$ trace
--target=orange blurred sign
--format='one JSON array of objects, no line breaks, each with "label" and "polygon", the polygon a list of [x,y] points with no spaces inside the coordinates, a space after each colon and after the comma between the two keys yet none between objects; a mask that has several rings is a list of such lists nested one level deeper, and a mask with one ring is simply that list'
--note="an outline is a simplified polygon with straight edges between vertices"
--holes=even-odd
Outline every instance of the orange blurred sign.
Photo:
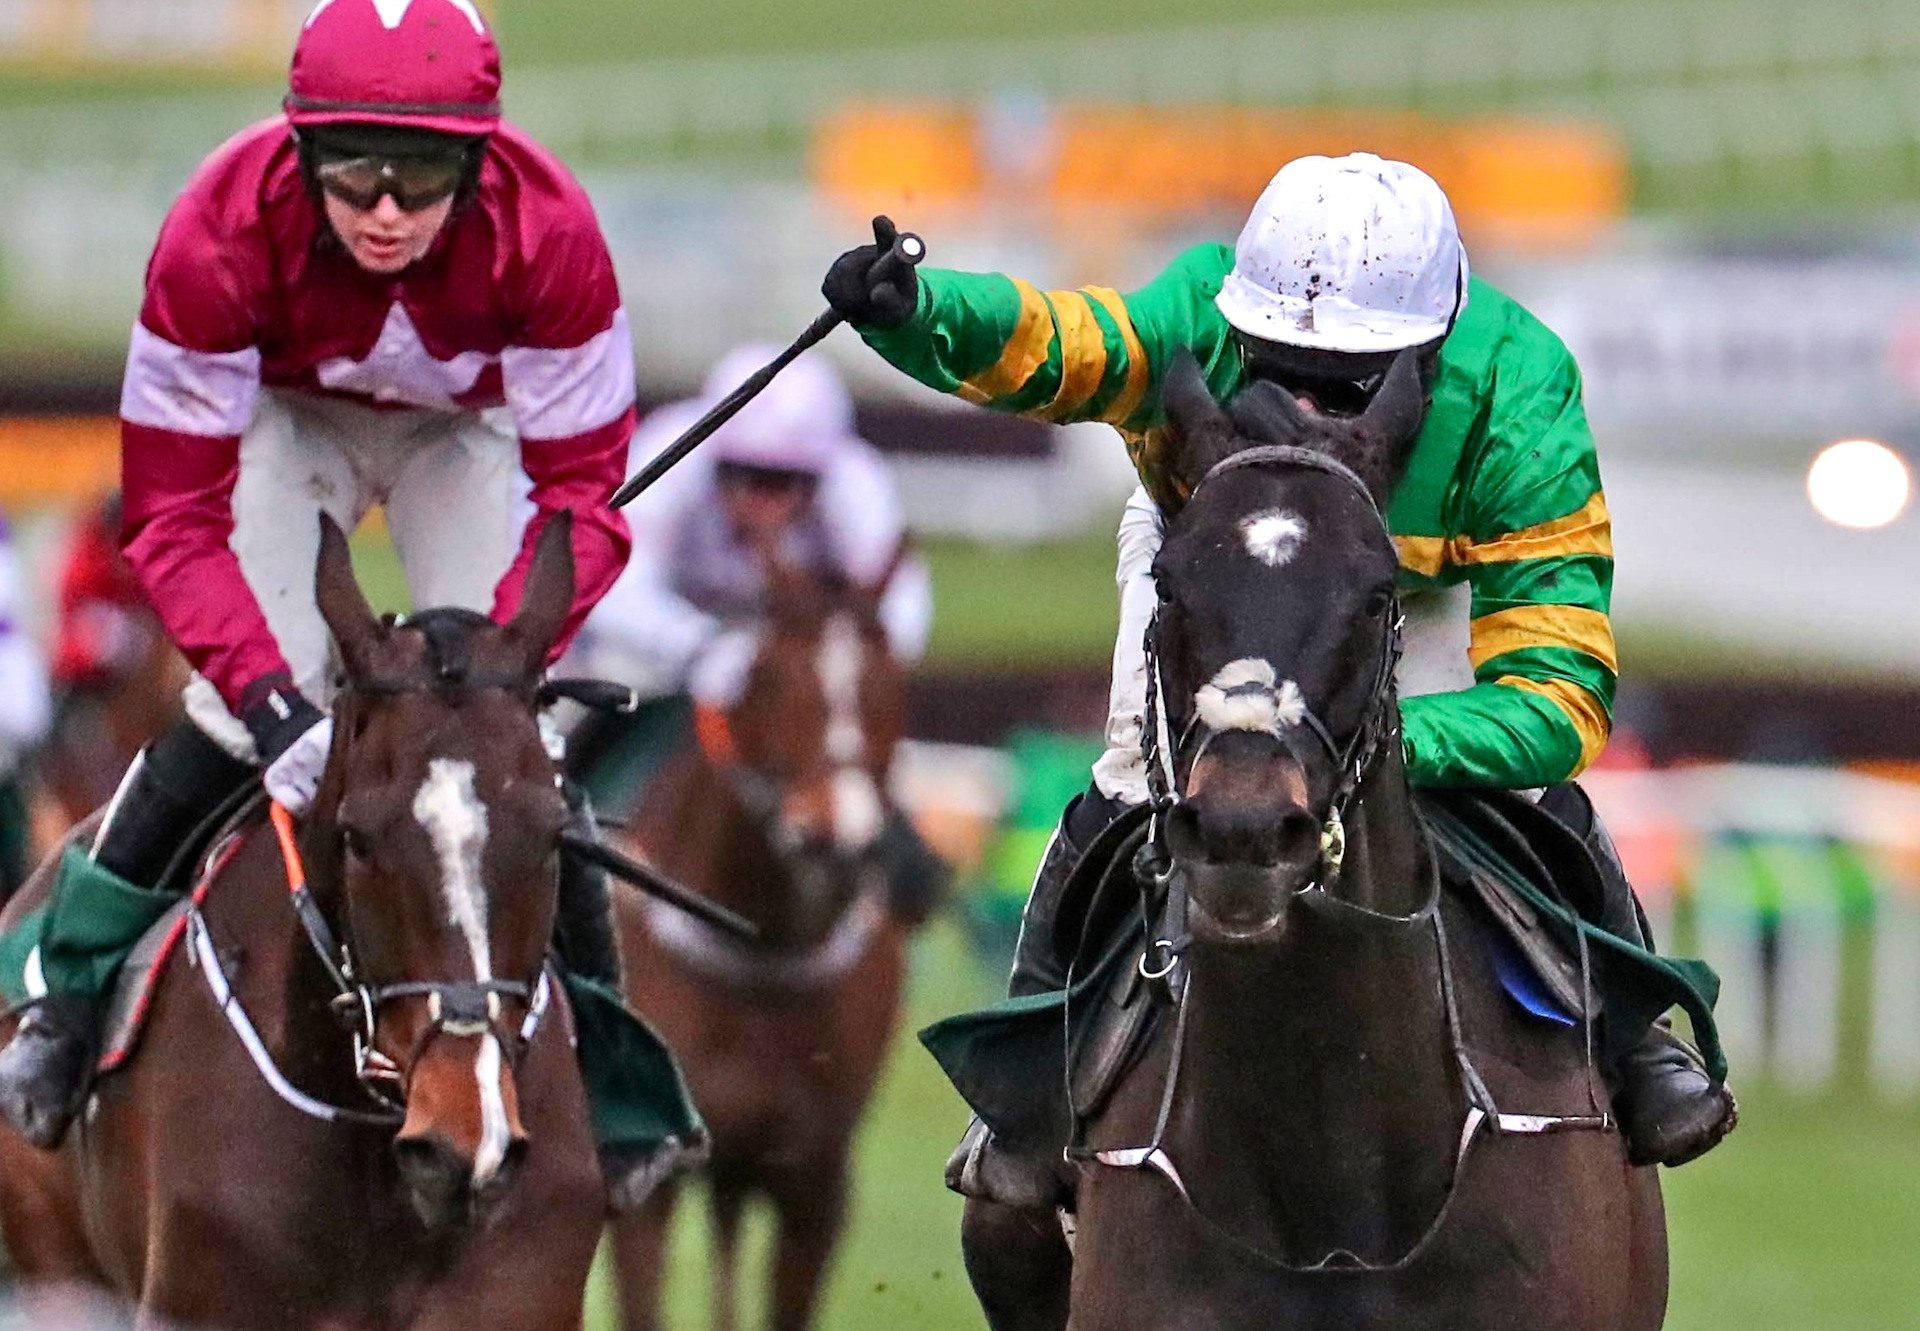
[{"label": "orange blurred sign", "polygon": [[10,509],[89,501],[117,487],[120,479],[119,422],[115,417],[0,417],[0,508]]},{"label": "orange blurred sign", "polygon": [[855,103],[825,118],[815,129],[813,170],[832,199],[863,212],[898,205],[975,205],[1004,199],[1155,221],[1183,215],[1246,210],[1281,164],[1298,156],[1364,150],[1418,164],[1444,185],[1470,237],[1529,246],[1578,245],[1624,213],[1628,192],[1628,157],[1618,138],[1599,126],[1486,117],[1442,120],[1406,112],[1351,113],[1207,106],[1167,107],[1065,103],[1031,119],[1026,136],[1045,145],[1004,170],[1006,127],[993,124],[992,112],[941,102]]}]

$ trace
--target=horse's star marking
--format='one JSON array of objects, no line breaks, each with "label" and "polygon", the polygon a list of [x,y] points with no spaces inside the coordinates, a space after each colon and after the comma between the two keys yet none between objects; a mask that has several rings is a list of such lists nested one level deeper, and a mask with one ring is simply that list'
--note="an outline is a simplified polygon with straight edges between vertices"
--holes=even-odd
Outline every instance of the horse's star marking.
[{"label": "horse's star marking", "polygon": [[1268,567],[1282,567],[1297,554],[1307,536],[1307,526],[1303,519],[1288,510],[1276,508],[1252,514],[1240,521],[1240,530],[1248,553]]}]

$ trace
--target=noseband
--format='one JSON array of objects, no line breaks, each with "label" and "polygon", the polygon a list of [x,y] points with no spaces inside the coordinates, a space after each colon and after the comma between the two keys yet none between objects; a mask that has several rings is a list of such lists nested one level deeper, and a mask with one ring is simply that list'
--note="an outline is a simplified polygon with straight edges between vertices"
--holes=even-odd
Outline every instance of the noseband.
[{"label": "noseband", "polygon": [[[1304,729],[1325,753],[1337,775],[1323,824],[1321,872],[1307,890],[1329,887],[1338,876],[1344,859],[1346,813],[1377,757],[1399,734],[1397,709],[1391,705],[1391,689],[1401,653],[1404,619],[1396,595],[1388,600],[1382,622],[1384,644],[1376,665],[1361,726],[1342,745],[1319,715],[1301,699],[1297,720],[1278,724],[1275,737],[1295,760],[1304,760],[1295,736]],[[1162,719],[1167,715],[1157,642],[1160,617],[1157,610],[1146,632],[1144,645],[1148,684],[1143,717],[1143,752],[1155,825],[1149,839],[1163,867],[1169,861],[1161,838],[1164,816],[1183,801],[1182,782],[1222,731],[1206,723],[1197,706],[1177,737],[1166,747],[1161,744]],[[1243,450],[1214,465],[1194,488],[1194,498],[1215,476],[1242,468],[1274,465],[1307,468],[1339,478],[1363,495],[1383,534],[1391,540],[1384,516],[1364,482],[1343,463],[1313,450],[1287,445],[1266,445]],[[1229,690],[1230,695],[1263,686],[1243,684]]]}]

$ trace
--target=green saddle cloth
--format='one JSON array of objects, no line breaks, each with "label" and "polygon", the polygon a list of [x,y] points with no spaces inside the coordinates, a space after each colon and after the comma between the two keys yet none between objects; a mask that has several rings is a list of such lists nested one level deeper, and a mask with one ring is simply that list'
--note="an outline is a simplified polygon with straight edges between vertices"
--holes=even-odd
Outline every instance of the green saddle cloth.
[{"label": "green saddle cloth", "polygon": [[563,973],[563,980],[573,1011],[578,1038],[577,1058],[589,1098],[595,1136],[601,1147],[651,1145],[669,1140],[690,1143],[704,1137],[705,1129],[675,1057],[650,1026],[626,1006],[620,995],[606,985],[584,977]]},{"label": "green saddle cloth", "polygon": [[[1137,914],[1108,913],[1120,926],[1084,954],[1095,958],[1066,990],[1007,999],[986,1008],[948,1018],[921,1030],[919,1037],[967,1104],[1001,1140],[1016,1149],[1065,1141],[1071,1128],[1067,1090],[1070,1053],[1108,985],[1139,955],[1145,937]],[[1420,808],[1444,855],[1493,874],[1536,909],[1571,950],[1585,937],[1603,1007],[1606,1050],[1613,1055],[1636,1046],[1651,1023],[1675,1005],[1687,1013],[1710,1076],[1723,1083],[1728,1069],[1712,1015],[1720,980],[1707,962],[1660,956],[1589,921],[1569,904],[1556,882],[1534,882],[1541,870],[1503,851],[1483,817],[1498,818],[1502,809],[1456,791],[1441,799],[1421,799]],[[1121,842],[1120,849],[1130,860],[1138,835]],[[1083,879],[1084,864],[1064,891],[1072,893]],[[1091,862],[1108,839],[1104,834],[1086,858]],[[1523,832],[1539,832],[1530,819]]]},{"label": "green saddle cloth", "polygon": [[965,1101],[1001,1141],[1018,1148],[1066,1141],[1070,1132],[1070,1051],[1077,1049],[1103,995],[1123,979],[1145,943],[1131,863],[1148,830],[1144,816],[1124,816],[1097,838],[1061,890],[1062,906],[1055,945],[1062,936],[1082,940],[1070,988],[1005,999],[987,1008],[950,1017],[924,1028],[918,1037]]},{"label": "green saddle cloth", "polygon": [[49,992],[101,1001],[110,993],[120,968],[141,936],[180,899],[177,893],[141,888],[96,863],[78,846],[68,845],[62,850],[54,888],[47,900],[17,920],[0,937],[0,994],[12,1005]]},{"label": "green saddle cloth", "polygon": [[[20,918],[0,936],[0,993],[9,1004],[19,1004],[48,991],[105,1002],[125,961],[143,935],[181,898],[173,893],[140,888],[99,865],[76,846],[63,850],[57,883],[47,902]],[[588,1092],[595,1135],[601,1146],[639,1146],[676,1139],[686,1144],[705,1132],[676,1060],[651,1027],[629,1010],[614,989],[562,969],[561,976],[574,1015],[580,1071]]]},{"label": "green saddle cloth", "polygon": [[1562,877],[1540,883],[1538,868],[1524,865],[1502,843],[1515,833],[1528,839],[1528,849],[1538,850],[1546,838],[1578,840],[1549,814],[1514,796],[1481,798],[1467,792],[1421,792],[1418,806],[1443,855],[1490,874],[1534,908],[1549,923],[1567,950],[1576,954],[1584,937],[1604,1011],[1605,1048],[1609,1061],[1640,1043],[1649,1025],[1675,1006],[1686,1012],[1707,1070],[1716,1083],[1724,1083],[1729,1071],[1712,1012],[1721,989],[1718,974],[1702,959],[1662,956],[1587,919],[1595,910],[1579,911],[1569,902],[1568,880],[1581,870],[1594,871],[1583,849],[1578,867],[1568,853],[1546,859],[1562,866]]}]

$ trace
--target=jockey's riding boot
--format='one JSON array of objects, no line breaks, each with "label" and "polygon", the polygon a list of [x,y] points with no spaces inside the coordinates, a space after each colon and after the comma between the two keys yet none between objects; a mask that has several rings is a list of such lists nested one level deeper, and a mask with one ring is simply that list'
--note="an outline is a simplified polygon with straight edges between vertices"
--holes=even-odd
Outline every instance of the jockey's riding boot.
[{"label": "jockey's riding boot", "polygon": [[[622,989],[622,967],[606,871],[576,855],[562,854],[561,859],[555,931],[555,951],[570,971],[605,985],[618,994]],[[598,827],[586,788],[568,779],[561,786],[568,810],[566,831],[597,841]]]},{"label": "jockey's riding boot", "polygon": [[[1616,1091],[1615,1104],[1632,1164],[1677,1166],[1698,1158],[1720,1142],[1737,1125],[1737,1103],[1727,1086],[1713,1082],[1698,1051],[1673,1031],[1669,1018],[1663,1017],[1652,1024],[1639,1044],[1617,1058],[1611,1072]],[[1582,790],[1571,784],[1551,790],[1541,803],[1583,838],[1598,868],[1605,894],[1599,925],[1654,952],[1652,931],[1631,887],[1617,849]]]},{"label": "jockey's riding boot", "polygon": [[890,911],[902,923],[913,928],[925,923],[946,899],[953,878],[950,866],[927,844],[909,817],[897,809],[890,811],[873,849],[887,882]]},{"label": "jockey's riding boot", "polygon": [[[1077,796],[1067,807],[1041,861],[1023,914],[1008,988],[1010,998],[1055,991],[1067,985],[1068,967],[1053,945],[1054,924],[1062,891],[1083,853],[1122,809],[1094,788]],[[984,1121],[975,1115],[946,1165],[945,1184],[960,1195],[1022,1208],[1049,1208],[1057,1203],[1061,1188],[1051,1160],[1009,1148],[994,1138]]]},{"label": "jockey's riding boot", "polygon": [[0,1112],[29,1142],[47,1149],[60,1144],[84,1093],[94,1054],[101,1009],[123,959],[149,925],[177,899],[177,890],[160,881],[187,836],[254,775],[252,768],[227,754],[190,722],[182,721],[135,759],[109,807],[88,854],[69,847],[51,891],[36,954],[46,991],[26,1012],[12,1041],[0,1053]]}]

